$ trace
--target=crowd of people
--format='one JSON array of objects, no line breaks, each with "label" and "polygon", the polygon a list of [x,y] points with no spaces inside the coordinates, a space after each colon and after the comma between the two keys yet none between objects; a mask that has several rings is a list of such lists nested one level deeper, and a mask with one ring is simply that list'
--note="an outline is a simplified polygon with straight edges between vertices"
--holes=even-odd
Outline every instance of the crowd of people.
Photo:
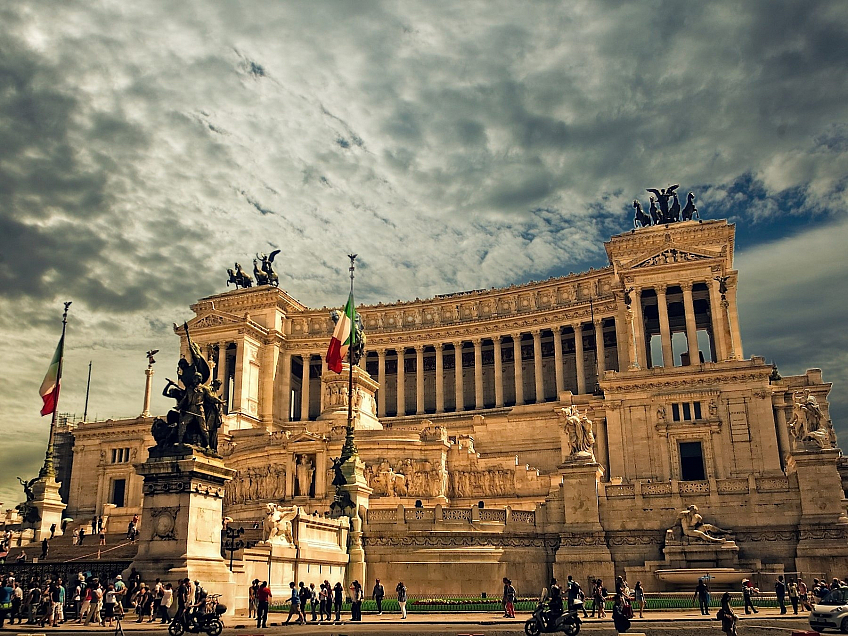
[{"label": "crowd of people", "polygon": [[[290,609],[285,623],[289,624],[293,617],[299,625],[308,622],[307,613],[311,613],[311,622],[341,621],[342,608],[345,598],[345,589],[342,583],[337,581],[334,585],[325,579],[317,589],[313,582],[307,586],[302,581],[297,584],[289,582],[290,595],[287,599]],[[254,579],[249,589],[249,600],[248,617],[256,619],[258,628],[267,628],[268,611],[273,595],[267,581]],[[351,621],[362,621],[362,605],[365,598],[365,592],[359,580],[354,580],[348,588],[348,597],[351,603]],[[376,579],[371,598],[375,601],[378,615],[383,613],[383,601],[386,595],[385,589],[380,580]],[[402,620],[407,618],[406,604],[407,590],[404,582],[399,582],[395,589]]]},{"label": "crowd of people", "polygon": [[175,586],[157,578],[151,585],[141,581],[141,575],[133,568],[125,582],[120,574],[105,580],[80,572],[70,582],[55,574],[44,578],[35,575],[25,581],[19,580],[12,571],[0,577],[0,629],[6,623],[58,627],[70,621],[88,626],[110,627],[129,613],[137,623],[158,621],[164,625],[173,620],[189,620],[196,614],[206,612],[209,607],[207,593],[198,580],[183,579]]}]

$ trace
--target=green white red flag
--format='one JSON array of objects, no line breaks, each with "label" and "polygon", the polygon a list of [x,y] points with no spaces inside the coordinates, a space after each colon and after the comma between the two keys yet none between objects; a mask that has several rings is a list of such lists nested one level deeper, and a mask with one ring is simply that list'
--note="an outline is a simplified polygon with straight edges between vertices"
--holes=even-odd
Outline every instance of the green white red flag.
[{"label": "green white red flag", "polygon": [[60,374],[61,362],[63,357],[64,341],[64,334],[60,339],[59,343],[56,349],[50,365],[42,383],[39,392],[43,401],[43,405],[41,412],[41,416],[51,414],[55,411],[58,400],[60,385]]},{"label": "green white red flag", "polygon": [[341,373],[343,360],[349,349],[355,342],[355,337],[354,318],[355,314],[353,293],[351,292],[343,313],[337,322],[330,343],[327,354],[327,365],[329,369],[337,373]]}]

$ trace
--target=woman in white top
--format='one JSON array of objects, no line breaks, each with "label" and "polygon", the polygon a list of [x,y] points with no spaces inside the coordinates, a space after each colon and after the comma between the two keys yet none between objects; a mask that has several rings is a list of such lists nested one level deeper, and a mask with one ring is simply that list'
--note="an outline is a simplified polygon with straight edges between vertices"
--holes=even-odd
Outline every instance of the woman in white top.
[{"label": "woman in white top", "polygon": [[172,584],[168,583],[164,585],[163,594],[159,608],[159,612],[162,624],[168,623],[170,619],[169,611],[172,604],[173,596]]}]

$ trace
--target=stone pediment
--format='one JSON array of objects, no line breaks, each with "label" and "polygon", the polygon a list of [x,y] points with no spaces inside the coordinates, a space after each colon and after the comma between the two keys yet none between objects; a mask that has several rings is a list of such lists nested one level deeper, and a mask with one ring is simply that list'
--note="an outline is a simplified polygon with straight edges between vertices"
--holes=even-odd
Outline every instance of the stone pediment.
[{"label": "stone pediment", "polygon": [[692,249],[671,244],[665,246],[659,250],[654,250],[650,253],[641,255],[623,266],[626,269],[633,269],[681,263],[707,260],[721,257],[721,253],[715,253],[711,251],[700,249]]},{"label": "stone pediment", "polygon": [[188,322],[190,330],[231,325],[233,326],[243,324],[244,320],[232,314],[225,312],[215,311],[194,318]]},{"label": "stone pediment", "polygon": [[307,431],[303,431],[292,435],[288,440],[289,444],[302,443],[312,443],[317,442],[321,443],[325,442],[327,438],[323,435]]}]

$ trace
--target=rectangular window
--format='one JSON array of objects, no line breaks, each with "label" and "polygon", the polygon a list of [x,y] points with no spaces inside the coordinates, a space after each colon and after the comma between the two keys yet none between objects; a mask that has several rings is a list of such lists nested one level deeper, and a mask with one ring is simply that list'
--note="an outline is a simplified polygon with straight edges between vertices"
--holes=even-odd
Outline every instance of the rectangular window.
[{"label": "rectangular window", "polygon": [[112,492],[111,503],[120,508],[125,506],[125,501],[126,479],[114,479],[112,483]]},{"label": "rectangular window", "polygon": [[112,453],[111,455],[112,459],[112,463],[117,463],[118,461],[117,455],[118,451],[118,449],[112,449]]},{"label": "rectangular window", "polygon": [[692,417],[691,416],[691,407],[690,403],[682,403],[683,415],[683,421],[691,421]]},{"label": "rectangular window", "polygon": [[681,480],[686,481],[700,481],[706,479],[703,457],[702,445],[699,440],[694,442],[679,442],[680,458]]},{"label": "rectangular window", "polygon": [[673,421],[680,421],[680,411],[679,404],[677,403],[673,403],[672,406],[672,413]]},{"label": "rectangular window", "polygon": [[694,416],[694,420],[698,420],[702,419],[701,404],[700,402],[694,402],[693,404]]}]

